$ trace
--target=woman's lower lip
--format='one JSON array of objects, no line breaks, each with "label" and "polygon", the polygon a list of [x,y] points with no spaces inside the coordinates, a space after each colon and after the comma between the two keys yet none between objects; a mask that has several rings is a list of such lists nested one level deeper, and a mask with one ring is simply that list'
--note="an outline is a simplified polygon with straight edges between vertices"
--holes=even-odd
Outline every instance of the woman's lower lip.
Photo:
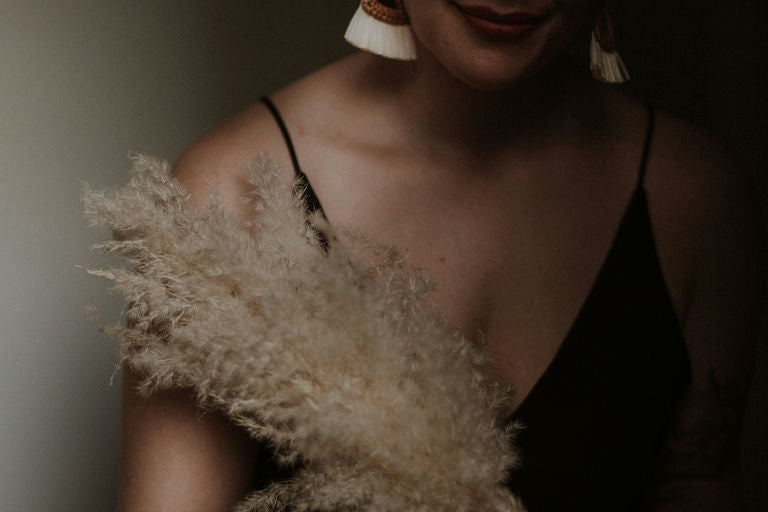
[{"label": "woman's lower lip", "polygon": [[514,39],[522,36],[534,29],[539,22],[535,21],[520,23],[501,23],[477,17],[467,13],[468,12],[461,11],[467,22],[475,29],[487,37],[494,39]]}]

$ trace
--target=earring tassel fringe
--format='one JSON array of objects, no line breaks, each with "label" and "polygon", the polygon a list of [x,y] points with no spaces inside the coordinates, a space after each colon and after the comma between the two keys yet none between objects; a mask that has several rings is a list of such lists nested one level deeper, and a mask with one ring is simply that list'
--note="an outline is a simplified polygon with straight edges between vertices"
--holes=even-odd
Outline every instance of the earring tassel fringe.
[{"label": "earring tassel fringe", "polygon": [[625,65],[618,52],[614,51],[604,51],[593,32],[590,47],[590,66],[594,77],[599,80],[606,83],[624,83],[630,79],[630,75]]},{"label": "earring tassel fringe", "polygon": [[401,60],[413,60],[417,59],[415,44],[411,30],[408,25],[393,25],[378,20],[367,14],[360,5],[349,25],[344,38],[354,46],[384,57]]}]

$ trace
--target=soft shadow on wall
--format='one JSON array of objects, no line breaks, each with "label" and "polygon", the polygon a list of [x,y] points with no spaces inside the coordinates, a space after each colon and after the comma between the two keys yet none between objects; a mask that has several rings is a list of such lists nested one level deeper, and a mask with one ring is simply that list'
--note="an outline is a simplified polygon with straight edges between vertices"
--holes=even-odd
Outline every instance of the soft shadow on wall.
[{"label": "soft shadow on wall", "polygon": [[222,2],[208,2],[206,22],[208,29],[216,32],[220,49],[217,53],[217,65],[227,70],[222,73],[220,87],[228,95],[223,106],[232,113],[240,111],[250,103],[256,102],[262,94],[269,93],[354,50],[343,39],[344,31],[358,3],[353,0],[229,0]]}]

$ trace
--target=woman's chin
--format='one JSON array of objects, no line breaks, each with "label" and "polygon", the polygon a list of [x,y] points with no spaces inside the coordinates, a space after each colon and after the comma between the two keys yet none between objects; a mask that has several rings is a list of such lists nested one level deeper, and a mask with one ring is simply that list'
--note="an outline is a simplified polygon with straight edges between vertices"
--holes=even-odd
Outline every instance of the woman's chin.
[{"label": "woman's chin", "polygon": [[452,70],[452,74],[458,79],[470,87],[480,91],[501,91],[507,89],[513,88],[518,84],[528,79],[533,73],[532,67],[523,63],[514,63],[503,66],[496,64],[490,64],[483,66],[475,62],[473,65],[459,69]]}]

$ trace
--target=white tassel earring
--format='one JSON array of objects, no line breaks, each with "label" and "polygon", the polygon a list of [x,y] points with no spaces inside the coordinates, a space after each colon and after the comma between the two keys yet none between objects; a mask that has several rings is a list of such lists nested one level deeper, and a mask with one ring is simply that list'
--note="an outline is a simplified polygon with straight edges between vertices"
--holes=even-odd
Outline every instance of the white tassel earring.
[{"label": "white tassel earring", "polygon": [[415,44],[407,15],[401,0],[362,0],[346,31],[345,38],[350,44],[359,48],[384,57],[401,60],[413,60],[417,59]]},{"label": "white tassel earring", "polygon": [[590,46],[590,65],[593,76],[600,81],[607,83],[624,83],[630,79],[629,73],[624,63],[616,49],[616,41],[612,18],[606,5],[602,4],[597,11]]}]

